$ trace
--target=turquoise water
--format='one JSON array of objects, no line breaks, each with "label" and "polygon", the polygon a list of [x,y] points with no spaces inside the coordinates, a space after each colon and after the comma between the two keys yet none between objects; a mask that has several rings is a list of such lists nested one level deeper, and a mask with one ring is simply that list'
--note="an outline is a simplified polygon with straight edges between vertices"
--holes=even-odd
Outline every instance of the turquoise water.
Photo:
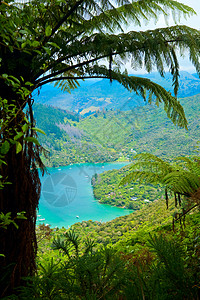
[{"label": "turquoise water", "polygon": [[113,169],[119,169],[128,163],[117,162],[119,163],[87,164],[77,164],[56,168],[49,168],[48,171],[51,175],[46,175],[41,178],[42,185],[42,189],[38,215],[37,224],[43,223],[45,224],[49,224],[54,227],[61,227],[63,226],[67,228],[77,222],[90,220],[103,222],[108,221],[120,216],[126,215],[134,211],[125,209],[103,204],[99,204],[97,200],[94,199],[91,183],[91,178],[94,174]]}]

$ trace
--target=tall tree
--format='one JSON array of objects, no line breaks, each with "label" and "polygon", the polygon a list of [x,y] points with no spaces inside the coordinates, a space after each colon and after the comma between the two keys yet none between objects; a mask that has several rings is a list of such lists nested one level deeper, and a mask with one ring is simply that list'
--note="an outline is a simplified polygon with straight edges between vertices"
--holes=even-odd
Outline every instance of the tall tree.
[{"label": "tall tree", "polygon": [[155,67],[163,77],[167,67],[172,74],[175,96],[178,89],[179,65],[177,57],[177,51],[186,49],[195,67],[199,70],[199,31],[183,26],[176,26],[145,31],[136,31],[124,32],[122,26],[130,23],[134,25],[141,25],[141,20],[158,19],[162,13],[166,18],[170,12],[176,18],[182,15],[189,15],[195,13],[192,9],[174,0],[117,0],[113,1],[101,0],[34,0],[21,4],[16,1],[6,0],[0,2],[0,65],[1,137],[0,152],[4,163],[0,160],[1,174],[2,178],[11,184],[5,184],[0,193],[0,211],[4,213],[11,212],[14,219],[18,212],[25,211],[27,220],[15,221],[19,223],[18,230],[11,225],[5,230],[0,228],[0,253],[4,253],[5,257],[0,257],[0,274],[5,274],[4,279],[0,285],[0,296],[6,295],[11,292],[13,288],[19,285],[22,277],[33,273],[35,269],[36,242],[35,233],[36,212],[40,194],[40,183],[37,166],[43,167],[39,156],[41,149],[35,137],[34,123],[32,109],[32,91],[50,82],[56,82],[67,91],[79,86],[78,81],[89,78],[107,78],[111,80],[116,80],[127,88],[139,94],[150,103],[155,100],[157,104],[163,101],[165,110],[174,123],[180,126],[187,127],[187,122],[182,108],[178,100],[163,88],[147,79],[135,76],[128,76],[127,72],[121,72],[120,67],[123,62],[131,61],[132,67],[137,69],[143,67],[150,73]]}]

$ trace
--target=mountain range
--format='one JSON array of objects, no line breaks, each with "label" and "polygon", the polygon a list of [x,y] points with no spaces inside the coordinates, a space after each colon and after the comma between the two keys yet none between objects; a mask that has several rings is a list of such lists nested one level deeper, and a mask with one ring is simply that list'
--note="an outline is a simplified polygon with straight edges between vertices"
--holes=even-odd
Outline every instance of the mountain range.
[{"label": "mountain range", "polygon": [[[90,79],[79,83],[80,87],[71,91],[71,93],[65,92],[51,84],[48,84],[33,94],[36,103],[46,104],[82,114],[82,115],[101,109],[119,109],[123,111],[129,110],[137,106],[142,106],[145,104],[142,98],[136,95],[135,93],[127,91],[124,87],[117,82],[113,81],[112,83],[106,79]],[[200,79],[197,74],[193,74],[184,71],[180,72],[178,97],[181,98],[195,95],[200,93]],[[163,86],[167,90],[173,93],[172,81],[172,77],[170,73],[166,73],[164,79],[157,73],[152,73],[150,74],[138,75],[149,79]]]}]

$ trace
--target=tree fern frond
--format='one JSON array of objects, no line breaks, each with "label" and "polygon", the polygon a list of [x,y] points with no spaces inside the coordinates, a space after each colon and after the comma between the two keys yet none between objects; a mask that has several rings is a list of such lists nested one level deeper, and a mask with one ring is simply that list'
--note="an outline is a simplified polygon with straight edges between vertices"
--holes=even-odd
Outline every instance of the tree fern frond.
[{"label": "tree fern frond", "polygon": [[65,236],[67,240],[68,241],[73,244],[74,247],[77,255],[78,255],[79,251],[79,237],[75,232],[74,230],[69,230],[71,231],[67,231],[65,234]]},{"label": "tree fern frond", "polygon": [[68,249],[69,244],[67,242],[62,236],[58,236],[56,239],[55,237],[52,243],[51,248],[54,250],[62,250],[69,258],[69,247]]},{"label": "tree fern frond", "polygon": [[167,187],[172,190],[176,193],[179,193],[184,195],[188,195],[188,196],[195,192],[200,186],[200,177],[197,175],[188,171],[182,170],[178,171],[175,171],[170,173],[163,178],[163,183],[166,184]]},{"label": "tree fern frond", "polygon": [[143,153],[135,155],[134,159],[135,163],[130,167],[131,173],[125,176],[121,182],[121,184],[131,183],[129,182],[139,180],[139,182],[145,181],[147,183],[151,183],[155,184],[159,183],[164,184],[163,180],[166,175],[173,170],[173,166],[172,166],[167,162],[149,153]]},{"label": "tree fern frond", "polygon": [[187,158],[189,157],[177,157],[176,160],[180,166],[184,169],[194,173],[199,176],[200,176],[200,162],[199,158],[193,159],[194,160]]},{"label": "tree fern frond", "polygon": [[75,79],[67,79],[63,80],[58,77],[58,81],[56,81],[54,85],[55,87],[57,86],[63,91],[68,91],[66,92],[71,93],[71,91],[79,87],[80,85],[79,81]]},{"label": "tree fern frond", "polygon": [[192,160],[186,157],[180,157],[176,159],[174,163],[170,163],[166,162],[159,158],[151,154],[147,153],[143,153],[135,156],[135,160],[134,164],[130,168],[130,173],[123,178],[121,184],[129,183],[136,180],[143,181],[147,183],[151,183],[155,184],[159,183],[165,186],[165,192],[167,207],[168,205],[168,191],[173,192],[175,197],[175,206],[179,202],[180,206],[182,202],[180,197],[181,195],[186,196],[190,200],[188,203],[190,210],[190,202],[192,203],[195,202],[198,206],[200,202],[200,167],[198,159]]},{"label": "tree fern frond", "polygon": [[[68,77],[69,79],[62,80],[59,75],[57,78],[57,81],[55,81],[54,86],[58,86],[61,90],[66,91],[69,93],[71,93],[71,90],[73,90],[79,87],[80,85],[79,80],[76,80],[76,76],[80,76],[83,74],[78,70],[71,70],[67,72],[62,73],[64,74],[62,75],[67,78]],[[84,82],[84,79],[83,80]]]},{"label": "tree fern frond", "polygon": [[173,168],[167,161],[165,161],[158,157],[150,153],[142,153],[135,155],[134,158],[135,163],[130,167],[131,171],[133,169],[137,169],[138,167],[147,168],[147,169],[151,168],[151,170],[155,169],[158,172],[162,172],[160,173],[167,172],[168,172],[174,169]]},{"label": "tree fern frond", "polygon": [[159,175],[149,171],[135,171],[125,176],[120,183],[120,185],[123,185],[129,183],[133,181],[137,181],[137,180],[141,183],[143,182],[155,184],[160,183],[162,178]]},{"label": "tree fern frond", "polygon": [[[178,100],[174,97],[161,86],[155,83],[148,79],[134,76],[129,76],[122,74],[116,73],[112,70],[111,73],[112,79],[116,80],[126,88],[131,91],[133,91],[142,96],[145,101],[149,99],[146,99],[146,89],[150,94],[155,96],[153,97],[157,100],[157,104],[164,103],[164,108],[168,116],[176,126],[177,125],[181,127],[187,128],[187,122],[183,108]],[[103,75],[107,78],[109,78],[109,72],[107,68],[100,66],[96,65],[87,69],[90,75],[95,74],[99,75]],[[150,102],[152,102],[152,97],[150,96]]]},{"label": "tree fern frond", "polygon": [[[106,13],[106,17],[110,20],[112,20],[113,24],[110,28],[117,29],[114,25],[120,25],[115,20],[119,20],[125,24],[129,23],[128,21],[135,25],[141,26],[141,20],[147,21],[153,18],[156,22],[162,13],[166,19],[172,11],[172,15],[175,22],[179,21],[181,15],[188,16],[195,14],[194,10],[188,6],[183,4],[176,1],[169,0],[169,1],[165,0],[155,1],[145,0],[147,1],[135,1],[131,3],[131,1],[116,1],[116,7],[112,9],[111,7]],[[103,20],[101,14],[101,21]],[[111,22],[109,21],[108,25]],[[120,5],[120,7],[117,6]]]}]

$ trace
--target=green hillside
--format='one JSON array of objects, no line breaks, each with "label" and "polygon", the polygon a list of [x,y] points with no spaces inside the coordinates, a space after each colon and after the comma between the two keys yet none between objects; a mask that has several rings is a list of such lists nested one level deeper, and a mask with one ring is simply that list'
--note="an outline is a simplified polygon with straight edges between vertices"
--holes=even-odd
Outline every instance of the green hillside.
[{"label": "green hillside", "polygon": [[129,173],[129,166],[125,166],[119,170],[113,170],[104,172],[100,174],[95,174],[92,179],[93,192],[95,197],[100,203],[113,205],[115,206],[122,207],[135,210],[139,209],[144,205],[148,203],[163,197],[163,190],[160,185],[156,186],[156,187],[150,184],[143,184],[136,182],[130,183],[121,187],[120,182],[128,171]]},{"label": "green hillside", "polygon": [[127,112],[118,111],[101,112],[83,119],[77,126],[86,132],[105,147],[112,148],[122,154],[121,156],[132,158],[135,152],[150,152],[156,155],[163,156],[167,156],[190,155],[195,153],[194,147],[196,144],[199,131],[199,117],[200,109],[199,107],[200,95],[180,99],[185,111],[188,122],[188,131],[175,127],[167,117],[162,107],[158,108],[154,106],[147,105],[144,107],[139,107]]},{"label": "green hillside", "polygon": [[107,162],[117,160],[130,160],[134,157],[135,153],[148,152],[152,153],[161,157],[171,157],[189,155],[194,155],[196,150],[196,144],[200,135],[199,121],[200,111],[199,104],[200,98],[200,94],[195,96],[180,99],[185,111],[188,122],[188,131],[175,127],[167,117],[162,107],[158,108],[152,105],[147,105],[143,107],[138,107],[126,112],[118,110],[102,111],[98,111],[87,117],[81,117],[80,115],[49,106],[38,104],[34,104],[34,114],[37,122],[37,126],[45,131],[47,135],[40,135],[39,138],[42,144],[50,153],[51,161],[45,160],[46,164],[50,166],[66,165],[71,163],[82,162]]},{"label": "green hillside", "polygon": [[46,134],[46,135],[39,134],[39,140],[42,145],[49,153],[49,158],[41,157],[44,161],[46,166],[54,166],[67,165],[80,162],[98,162],[110,161],[117,158],[115,152],[112,156],[113,151],[106,148],[95,142],[93,138],[86,132],[81,129],[76,125],[81,121],[80,117],[76,114],[71,113],[60,109],[49,106],[38,104],[34,104],[34,116],[37,123],[37,127],[41,128]]}]

